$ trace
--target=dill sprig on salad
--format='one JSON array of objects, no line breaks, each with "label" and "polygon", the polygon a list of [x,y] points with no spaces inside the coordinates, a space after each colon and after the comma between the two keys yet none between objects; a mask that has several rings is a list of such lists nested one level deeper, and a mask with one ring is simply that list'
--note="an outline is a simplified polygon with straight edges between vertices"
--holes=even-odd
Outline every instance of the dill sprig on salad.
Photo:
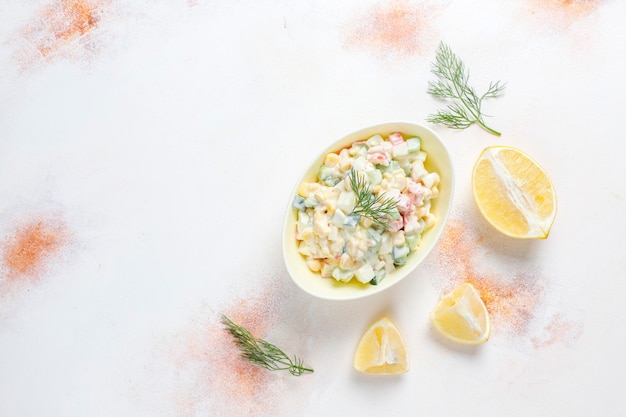
[{"label": "dill sprig on salad", "polygon": [[348,282],[354,279],[360,283],[377,285],[395,268],[406,263],[408,258],[418,247],[423,233],[437,221],[431,210],[432,201],[439,193],[438,186],[440,181],[438,173],[428,171],[425,166],[427,154],[421,147],[421,138],[396,132],[385,136],[377,134],[356,142],[340,151],[328,153],[318,171],[316,181],[301,183],[292,205],[297,209],[296,234],[299,252],[304,258],[310,270],[318,273],[324,278],[332,278],[338,281]]},{"label": "dill sprig on salad", "polygon": [[376,195],[372,192],[371,188],[364,175],[360,175],[355,169],[350,169],[348,176],[350,186],[356,197],[355,207],[351,214],[356,214],[367,218],[373,221],[376,225],[386,229],[391,221],[399,215],[396,205],[396,200],[393,198],[386,198],[384,193]]}]

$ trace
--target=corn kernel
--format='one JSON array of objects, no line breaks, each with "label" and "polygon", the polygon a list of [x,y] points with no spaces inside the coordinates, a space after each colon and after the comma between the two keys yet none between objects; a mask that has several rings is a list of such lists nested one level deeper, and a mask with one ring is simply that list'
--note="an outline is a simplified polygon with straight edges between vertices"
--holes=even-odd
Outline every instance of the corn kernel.
[{"label": "corn kernel", "polygon": [[306,228],[304,228],[299,234],[298,239],[303,240],[307,240],[313,237],[313,232],[312,228],[308,227]]},{"label": "corn kernel", "polygon": [[432,213],[428,213],[426,216],[425,221],[425,228],[429,228],[433,226],[436,222],[436,218]]},{"label": "corn kernel", "polygon": [[350,269],[354,267],[354,262],[350,256],[346,253],[344,253],[341,257],[339,263],[340,268],[345,269]]},{"label": "corn kernel", "polygon": [[312,193],[314,193],[321,188],[321,184],[317,183],[311,183],[305,182],[300,185],[298,189],[298,194],[303,197],[305,198],[309,197]]},{"label": "corn kernel", "polygon": [[400,230],[392,235],[392,242],[394,246],[401,246],[405,244],[405,236],[404,231]]},{"label": "corn kernel", "polygon": [[340,156],[335,153],[330,153],[326,156],[325,160],[324,165],[330,168],[331,168],[335,167],[338,163],[340,159],[339,157]]},{"label": "corn kernel", "polygon": [[307,265],[311,271],[316,272],[320,271],[322,266],[322,264],[319,260],[315,259],[310,259],[307,261]]}]

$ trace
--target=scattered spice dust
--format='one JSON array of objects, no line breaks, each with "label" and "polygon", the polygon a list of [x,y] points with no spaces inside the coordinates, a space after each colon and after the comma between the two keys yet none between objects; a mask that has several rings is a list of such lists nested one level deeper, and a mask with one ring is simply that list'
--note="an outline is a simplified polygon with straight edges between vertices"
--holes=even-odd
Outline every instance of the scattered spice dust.
[{"label": "scattered spice dust", "polygon": [[553,316],[551,321],[545,328],[543,334],[537,336],[532,338],[532,342],[535,349],[540,349],[548,347],[558,343],[567,345],[571,345],[573,341],[579,338],[582,333],[582,327],[580,324],[570,320],[562,314],[558,313]]},{"label": "scattered spice dust", "polygon": [[433,28],[430,23],[439,8],[423,3],[417,3],[406,0],[393,0],[391,1],[384,1],[374,6],[363,15],[358,17],[349,23],[344,45],[348,47],[372,51],[377,56],[384,59],[391,59],[416,55],[429,48],[434,41],[432,34]]},{"label": "scattered spice dust", "polygon": [[33,282],[38,279],[48,265],[68,242],[70,235],[63,219],[58,216],[49,216],[49,218],[30,218],[19,223],[11,233],[3,239],[1,256],[2,266],[2,281],[3,287],[18,285],[19,280]]},{"label": "scattered spice dust", "polygon": [[557,29],[561,29],[569,26],[576,21],[588,16],[601,7],[604,2],[603,0],[527,0],[528,12],[543,23]]},{"label": "scattered spice dust", "polygon": [[554,303],[559,301],[551,299],[547,279],[539,268],[528,263],[524,256],[502,247],[496,248],[497,243],[490,247],[486,240],[473,225],[470,214],[461,209],[456,217],[450,218],[435,250],[436,272],[433,284],[443,294],[466,282],[470,282],[476,287],[488,310],[492,324],[492,335],[509,342],[524,350],[543,349],[557,344],[571,347],[582,334],[582,324],[574,320]]},{"label": "scattered spice dust", "polygon": [[519,336],[528,334],[530,326],[535,318],[535,313],[541,305],[544,291],[543,278],[537,271],[527,269],[516,271],[480,271],[476,265],[476,261],[480,256],[481,238],[476,236],[462,221],[450,218],[438,246],[439,263],[445,274],[445,280],[442,284],[442,292],[448,292],[465,282],[472,283],[479,292],[491,317],[493,333],[506,332]]},{"label": "scattered spice dust", "polygon": [[107,0],[55,0],[42,8],[32,20],[19,31],[18,36],[20,43],[14,55],[22,73],[27,71],[33,67],[54,61],[60,58],[73,59],[81,61],[89,61],[96,55],[100,48],[98,40],[94,35],[100,25],[108,4]]},{"label": "scattered spice dust", "polygon": [[174,398],[180,416],[215,415],[244,416],[265,416],[278,415],[282,396],[288,387],[287,383],[292,376],[287,372],[269,371],[243,359],[232,337],[224,328],[221,322],[220,314],[224,314],[236,323],[245,327],[256,337],[265,339],[288,351],[281,342],[268,336],[268,332],[280,326],[284,321],[285,312],[282,308],[280,286],[268,284],[265,290],[249,294],[236,296],[230,304],[221,307],[221,311],[215,312],[194,322],[192,328],[174,338],[178,341],[172,352],[179,380]]}]

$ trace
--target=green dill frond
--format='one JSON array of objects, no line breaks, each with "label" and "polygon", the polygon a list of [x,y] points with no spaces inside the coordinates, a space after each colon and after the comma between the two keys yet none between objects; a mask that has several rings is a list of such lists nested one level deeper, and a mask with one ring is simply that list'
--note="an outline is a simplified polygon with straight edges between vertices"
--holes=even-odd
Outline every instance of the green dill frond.
[{"label": "green dill frond", "polygon": [[299,376],[306,372],[314,372],[312,368],[305,367],[303,361],[295,356],[293,360],[280,349],[276,346],[262,339],[257,339],[245,328],[235,323],[224,315],[221,315],[221,321],[227,331],[233,336],[235,343],[239,348],[241,352],[241,356],[248,361],[269,370],[288,370],[293,376]]},{"label": "green dill frond", "polygon": [[502,97],[506,84],[499,81],[491,82],[486,92],[479,96],[469,84],[469,73],[461,59],[456,56],[449,46],[441,42],[437,50],[432,72],[439,78],[434,81],[429,81],[427,92],[436,97],[447,100],[454,100],[454,103],[450,104],[446,108],[428,116],[427,121],[444,125],[454,129],[464,129],[476,123],[494,135],[500,136],[501,133],[487,126],[484,120],[485,116],[482,111],[483,99],[496,98]]},{"label": "green dill frond", "polygon": [[363,175],[360,174],[352,168],[348,175],[349,183],[352,190],[356,196],[356,205],[352,213],[371,219],[377,225],[386,228],[390,222],[396,217],[397,211],[396,200],[392,198],[388,198],[383,194],[375,195]]}]

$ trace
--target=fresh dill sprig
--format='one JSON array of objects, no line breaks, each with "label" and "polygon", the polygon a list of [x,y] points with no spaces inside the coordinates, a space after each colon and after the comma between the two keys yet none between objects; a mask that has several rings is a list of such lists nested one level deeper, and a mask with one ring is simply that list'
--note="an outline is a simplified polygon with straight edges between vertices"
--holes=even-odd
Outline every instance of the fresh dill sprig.
[{"label": "fresh dill sprig", "polygon": [[264,340],[255,338],[247,329],[235,323],[223,314],[221,320],[226,329],[233,337],[237,346],[241,349],[241,357],[257,365],[270,370],[288,370],[293,376],[299,376],[306,372],[314,372],[312,368],[305,367],[302,360],[294,355],[293,360],[280,349],[274,345]]},{"label": "fresh dill sprig", "polygon": [[356,205],[352,213],[360,215],[373,221],[376,225],[387,228],[389,221],[393,220],[397,212],[396,200],[392,198],[385,198],[385,194],[374,195],[370,186],[362,176],[356,170],[352,169],[348,175],[350,187],[356,196]]},{"label": "fresh dill sprig", "polygon": [[444,108],[427,117],[427,121],[434,123],[440,123],[454,129],[464,129],[476,123],[492,134],[500,137],[501,133],[487,126],[485,122],[481,107],[484,99],[502,97],[506,84],[499,81],[491,82],[488,89],[483,95],[479,96],[469,84],[469,73],[462,62],[447,45],[441,42],[436,52],[436,58],[432,72],[440,79],[428,83],[428,93],[439,98],[457,100]]}]

